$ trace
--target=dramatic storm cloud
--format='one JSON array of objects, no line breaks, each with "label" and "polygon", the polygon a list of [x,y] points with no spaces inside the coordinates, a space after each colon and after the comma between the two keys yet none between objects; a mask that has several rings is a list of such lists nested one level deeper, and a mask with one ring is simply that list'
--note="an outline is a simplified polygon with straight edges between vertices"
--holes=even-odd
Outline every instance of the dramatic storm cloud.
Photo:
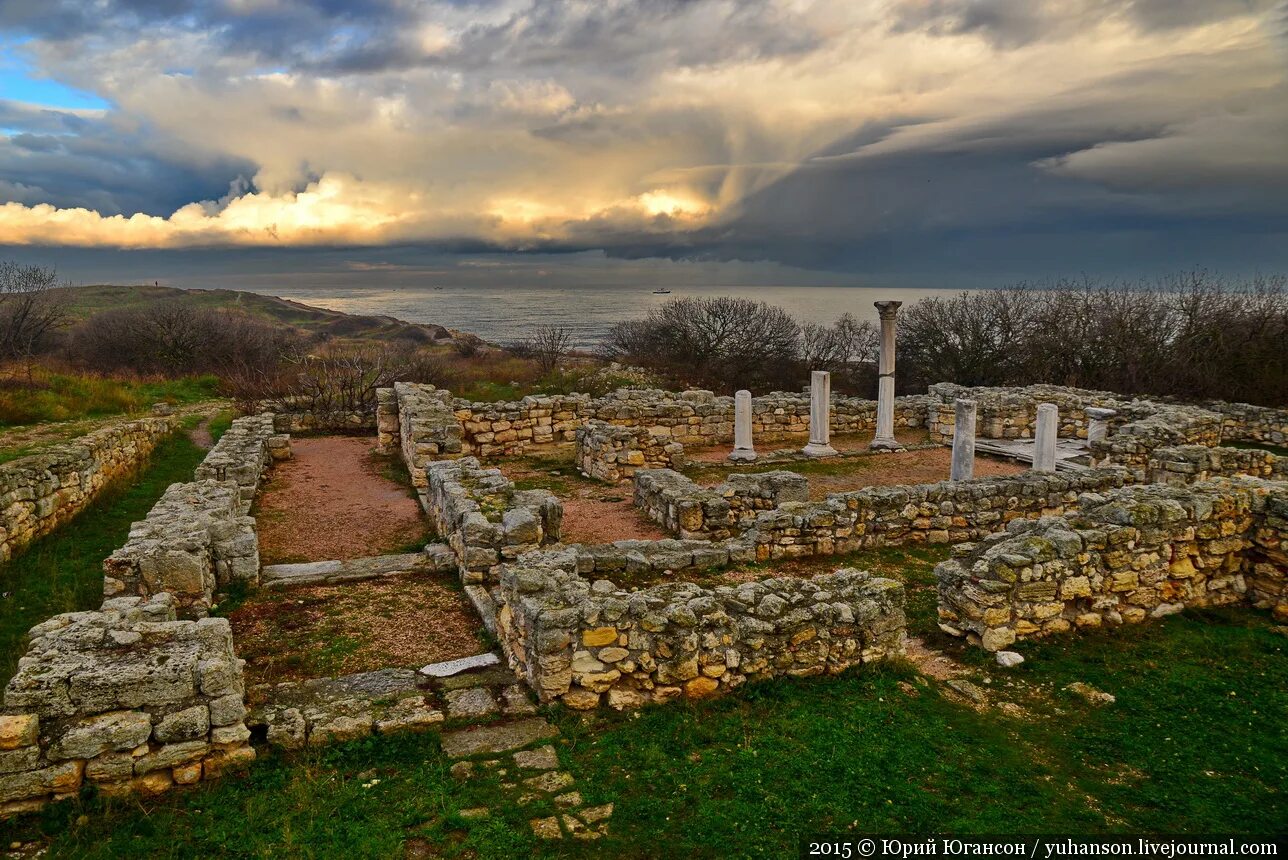
[{"label": "dramatic storm cloud", "polygon": [[860,272],[933,268],[1033,272],[1043,263],[1097,269],[1096,259],[1183,265],[1206,257],[1276,267],[1288,256],[1288,6],[1255,0],[300,0],[9,0],[1,5],[0,244],[144,249],[412,246],[441,252],[602,252],[612,257],[771,261],[791,266]]}]

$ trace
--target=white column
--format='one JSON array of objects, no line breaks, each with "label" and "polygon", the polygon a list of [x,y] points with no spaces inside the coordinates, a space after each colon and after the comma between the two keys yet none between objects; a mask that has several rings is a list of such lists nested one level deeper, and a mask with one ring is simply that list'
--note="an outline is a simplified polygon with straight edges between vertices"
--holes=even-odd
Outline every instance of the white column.
[{"label": "white column", "polygon": [[950,478],[953,482],[972,479],[975,454],[976,416],[976,402],[972,399],[958,399],[954,401],[955,417]]},{"label": "white column", "polygon": [[839,453],[830,445],[830,373],[823,371],[812,371],[811,376],[811,386],[809,442],[801,451],[806,455],[812,457],[825,457],[834,456]]},{"label": "white column", "polygon": [[1033,470],[1040,472],[1054,472],[1056,468],[1056,442],[1058,431],[1058,407],[1051,403],[1041,403],[1037,405]]},{"label": "white column", "polygon": [[1088,420],[1087,429],[1087,445],[1105,439],[1108,434],[1108,420],[1116,416],[1118,411],[1112,409],[1091,407],[1084,410]]},{"label": "white column", "polygon": [[752,421],[752,396],[749,390],[740,390],[735,393],[734,404],[735,408],[734,423],[734,450],[727,456],[730,461],[754,461],[757,457],[753,444]]},{"label": "white column", "polygon": [[881,335],[879,355],[879,383],[876,433],[870,448],[876,450],[902,450],[903,446],[894,438],[895,345],[897,311],[903,302],[897,301],[882,301],[873,303],[880,313]]}]

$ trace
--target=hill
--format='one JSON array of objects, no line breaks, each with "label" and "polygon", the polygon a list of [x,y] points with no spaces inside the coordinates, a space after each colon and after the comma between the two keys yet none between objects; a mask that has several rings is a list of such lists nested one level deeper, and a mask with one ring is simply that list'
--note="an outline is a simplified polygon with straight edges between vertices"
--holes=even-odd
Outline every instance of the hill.
[{"label": "hill", "polygon": [[68,307],[74,319],[80,321],[105,311],[146,305],[161,301],[177,301],[203,308],[238,311],[310,334],[320,334],[333,337],[378,340],[396,339],[422,343],[446,342],[469,335],[437,325],[410,323],[385,315],[355,315],[311,306],[273,296],[227,289],[187,289],[157,286],[92,285],[59,288],[69,294]]}]

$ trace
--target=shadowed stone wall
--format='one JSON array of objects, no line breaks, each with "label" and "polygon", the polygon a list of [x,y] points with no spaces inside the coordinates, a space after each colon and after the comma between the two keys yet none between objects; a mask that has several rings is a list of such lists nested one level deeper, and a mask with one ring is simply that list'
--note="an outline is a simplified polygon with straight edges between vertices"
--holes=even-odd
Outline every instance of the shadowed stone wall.
[{"label": "shadowed stone wall", "polygon": [[33,541],[71,520],[93,502],[103,489],[139,468],[161,440],[176,429],[179,420],[173,416],[156,416],[121,423],[98,430],[76,439],[0,465],[0,564],[17,555]]},{"label": "shadowed stone wall", "polygon": [[1187,607],[1219,605],[1248,600],[1258,607],[1271,609],[1277,618],[1288,620],[1288,484],[1245,478],[1215,480],[1185,487],[1137,486],[1082,498],[1078,514],[1011,523],[1006,532],[955,547],[954,558],[938,565],[940,627],[954,634],[994,651],[1019,639],[1161,617]]}]

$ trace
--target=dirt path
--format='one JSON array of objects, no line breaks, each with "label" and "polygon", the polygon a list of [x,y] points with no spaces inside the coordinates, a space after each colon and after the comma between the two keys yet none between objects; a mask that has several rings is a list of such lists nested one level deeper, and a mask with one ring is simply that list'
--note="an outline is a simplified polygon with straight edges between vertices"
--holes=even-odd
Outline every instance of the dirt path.
[{"label": "dirt path", "polygon": [[296,438],[292,443],[293,459],[277,465],[256,506],[261,555],[265,564],[357,558],[403,551],[427,542],[427,523],[408,487],[381,472],[389,462],[374,455],[372,439],[351,437]]},{"label": "dirt path", "polygon": [[551,452],[541,458],[509,458],[495,464],[521,489],[543,488],[553,492],[560,500],[564,509],[561,542],[597,544],[629,539],[646,540],[666,539],[670,536],[633,506],[633,485],[628,482],[617,485],[609,485],[581,477],[573,466],[568,452]]},{"label": "dirt path", "polygon": [[189,431],[189,435],[194,444],[204,450],[210,450],[214,444],[214,440],[210,430],[211,416],[208,415]]}]

